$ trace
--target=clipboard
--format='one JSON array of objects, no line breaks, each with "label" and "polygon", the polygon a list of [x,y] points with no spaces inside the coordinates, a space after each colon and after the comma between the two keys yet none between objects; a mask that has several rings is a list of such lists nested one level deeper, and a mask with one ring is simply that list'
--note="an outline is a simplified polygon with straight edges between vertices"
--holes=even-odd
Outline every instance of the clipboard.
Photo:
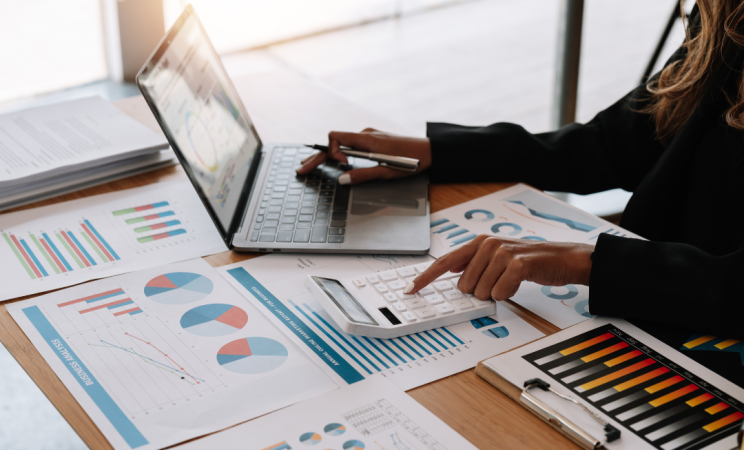
[{"label": "clipboard", "polygon": [[[483,362],[479,362],[474,371],[482,378],[511,398],[557,431],[582,448],[587,450],[604,449],[606,443],[619,439],[621,435],[621,431],[599,417],[590,412],[584,405],[570,397],[565,396],[551,389],[549,383],[537,378],[526,380],[523,386],[514,385],[487,367]],[[576,405],[583,410],[604,427],[605,434],[603,438],[598,439],[582,429],[553,409],[535,397],[529,392],[533,389],[540,389],[552,392],[559,397]]]}]

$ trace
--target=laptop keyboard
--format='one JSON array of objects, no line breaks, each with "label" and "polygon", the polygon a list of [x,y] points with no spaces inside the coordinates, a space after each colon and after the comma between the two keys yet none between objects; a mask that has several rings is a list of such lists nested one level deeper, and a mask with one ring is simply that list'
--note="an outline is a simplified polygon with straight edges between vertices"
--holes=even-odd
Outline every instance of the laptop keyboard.
[{"label": "laptop keyboard", "polygon": [[300,161],[315,151],[305,147],[277,147],[273,152],[269,177],[265,185],[258,212],[252,224],[249,239],[253,242],[311,243],[330,243],[339,244],[344,242],[348,206],[351,187],[338,184],[337,179],[343,172],[339,163],[331,161],[320,166],[306,175],[297,175],[295,169],[301,165]]}]

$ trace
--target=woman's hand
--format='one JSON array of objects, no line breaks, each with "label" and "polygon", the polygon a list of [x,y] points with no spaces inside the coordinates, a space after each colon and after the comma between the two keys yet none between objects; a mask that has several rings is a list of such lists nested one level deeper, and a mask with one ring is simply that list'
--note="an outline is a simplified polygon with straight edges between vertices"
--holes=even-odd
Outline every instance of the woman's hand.
[{"label": "woman's hand", "polygon": [[329,132],[329,153],[320,152],[312,155],[302,161],[302,166],[296,170],[299,175],[308,173],[325,161],[328,157],[348,164],[347,157],[340,152],[340,146],[347,146],[359,150],[418,159],[420,163],[419,168],[416,172],[410,172],[392,169],[381,166],[350,170],[339,177],[339,184],[356,184],[375,179],[389,179],[409,176],[424,170],[431,165],[431,148],[428,138],[417,138],[398,136],[376,130],[368,127],[360,133],[334,132]]},{"label": "woman's hand", "polygon": [[542,285],[561,286],[568,284],[579,284],[588,285],[592,263],[591,256],[594,246],[585,244],[549,242],[503,238],[484,234],[477,237],[468,244],[441,257],[405,288],[404,293],[414,293],[433,282],[441,275],[449,271],[455,273],[463,272],[456,288],[465,293],[472,293],[480,300],[494,299],[505,300],[515,295],[522,281],[531,281]]}]

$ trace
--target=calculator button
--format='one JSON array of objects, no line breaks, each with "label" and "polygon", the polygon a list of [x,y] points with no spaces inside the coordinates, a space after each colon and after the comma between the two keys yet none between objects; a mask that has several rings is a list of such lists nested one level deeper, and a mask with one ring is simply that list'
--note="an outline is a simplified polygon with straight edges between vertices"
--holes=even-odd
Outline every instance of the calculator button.
[{"label": "calculator button", "polygon": [[392,290],[396,290],[405,288],[407,284],[402,280],[393,280],[388,283],[388,287]]},{"label": "calculator button", "polygon": [[452,284],[448,281],[437,281],[439,282],[435,282],[432,284],[437,290],[442,291],[451,290],[452,288]]},{"label": "calculator button", "polygon": [[394,308],[399,312],[402,312],[407,310],[406,306],[402,303],[401,302],[397,302],[393,304]]},{"label": "calculator button", "polygon": [[387,282],[390,281],[397,279],[397,276],[394,271],[387,271],[379,274],[379,278],[383,281]]},{"label": "calculator button", "polygon": [[435,311],[431,308],[424,308],[422,309],[416,310],[416,313],[420,318],[425,319],[436,317],[436,315]]},{"label": "calculator button", "polygon": [[477,307],[488,305],[489,305],[494,302],[492,301],[494,300],[488,300],[482,301],[473,296],[474,297],[470,297],[470,298],[476,306]]},{"label": "calculator button", "polygon": [[473,305],[471,301],[467,299],[459,299],[461,300],[456,300],[451,303],[460,310],[465,310],[472,309]]},{"label": "calculator button", "polygon": [[461,292],[457,290],[450,290],[448,291],[443,293],[444,298],[449,301],[451,301],[462,298],[462,296],[463,296]]},{"label": "calculator button", "polygon": [[420,299],[413,299],[409,300],[406,300],[405,303],[408,308],[413,310],[425,307],[427,305]]},{"label": "calculator button", "polygon": [[423,296],[429,295],[435,293],[434,289],[430,286],[426,286],[417,292]]},{"label": "calculator button", "polygon": [[388,292],[389,293],[385,293],[383,296],[388,303],[394,303],[398,300],[395,294]]},{"label": "calculator button", "polygon": [[400,277],[404,277],[415,276],[416,274],[414,268],[410,267],[403,267],[405,268],[400,268],[396,270],[396,271]]},{"label": "calculator button", "polygon": [[457,287],[460,279],[459,275],[457,278],[454,278],[450,280],[453,286]]},{"label": "calculator button", "polygon": [[402,291],[404,290],[399,290],[396,292],[399,298],[402,299],[406,300],[416,298],[414,295],[406,294]]},{"label": "calculator button", "polygon": [[415,279],[417,277],[413,276],[411,277],[405,278],[405,282],[408,284],[412,283]]},{"label": "calculator button", "polygon": [[444,304],[438,305],[434,307],[437,313],[442,314],[440,315],[445,315],[453,313],[456,309],[451,305],[446,303]]},{"label": "calculator button", "polygon": [[413,314],[410,312],[403,312],[402,315],[404,319],[408,322],[415,322],[417,321],[417,317]]},{"label": "calculator button", "polygon": [[388,289],[386,285],[382,284],[377,284],[376,286],[375,284],[375,289],[380,293],[384,293],[388,292]]},{"label": "calculator button", "polygon": [[365,277],[370,284],[375,284],[379,283],[379,280],[377,276],[375,275],[369,275]]},{"label": "calculator button", "polygon": [[430,263],[422,263],[424,264],[420,264],[413,266],[418,273],[422,273],[432,264]]},{"label": "calculator button", "polygon": [[428,303],[432,305],[436,305],[440,304],[444,302],[444,300],[441,295],[435,294],[431,294],[433,295],[428,295],[424,297],[424,298]]},{"label": "calculator button", "polygon": [[352,280],[353,284],[358,287],[362,287],[366,286],[366,285],[365,281],[361,278],[356,278]]}]

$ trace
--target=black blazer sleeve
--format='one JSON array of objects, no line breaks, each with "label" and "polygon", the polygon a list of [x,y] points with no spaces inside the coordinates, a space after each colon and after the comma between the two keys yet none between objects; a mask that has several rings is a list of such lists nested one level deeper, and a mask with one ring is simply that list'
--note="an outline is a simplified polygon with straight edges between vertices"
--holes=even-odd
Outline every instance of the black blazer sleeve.
[{"label": "black blazer sleeve", "polygon": [[484,127],[470,127],[430,122],[426,128],[432,150],[432,163],[430,175],[432,182],[526,182],[541,189],[587,194],[619,187],[632,192],[663,152],[664,148],[656,138],[653,123],[649,115],[637,112],[644,104],[645,86],[639,86],[627,96],[599,114],[589,123],[567,125],[554,132],[531,134],[520,126],[508,123],[499,123]]},{"label": "black blazer sleeve", "polygon": [[742,282],[744,271],[744,249],[722,256],[713,256],[693,246],[679,243],[655,242],[624,238],[601,234],[596,245],[590,279],[590,293],[589,310],[591,314],[661,322],[681,328],[735,338],[744,338],[744,288]]}]

